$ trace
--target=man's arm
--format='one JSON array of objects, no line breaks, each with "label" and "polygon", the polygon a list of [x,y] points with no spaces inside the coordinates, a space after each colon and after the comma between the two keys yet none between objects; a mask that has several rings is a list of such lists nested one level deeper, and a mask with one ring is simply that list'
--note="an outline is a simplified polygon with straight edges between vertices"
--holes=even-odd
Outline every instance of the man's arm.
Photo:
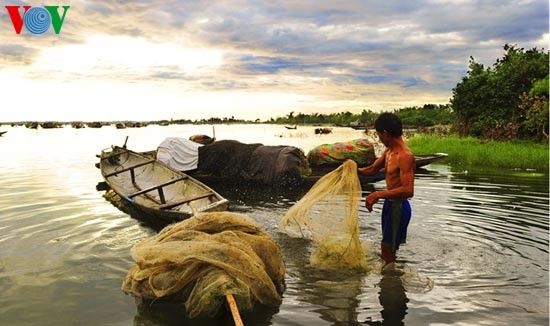
[{"label": "man's arm", "polygon": [[358,168],[358,173],[367,176],[375,175],[377,173],[383,168],[385,163],[386,155],[387,150],[385,150],[382,155],[378,158],[370,165],[366,167],[360,168]]}]

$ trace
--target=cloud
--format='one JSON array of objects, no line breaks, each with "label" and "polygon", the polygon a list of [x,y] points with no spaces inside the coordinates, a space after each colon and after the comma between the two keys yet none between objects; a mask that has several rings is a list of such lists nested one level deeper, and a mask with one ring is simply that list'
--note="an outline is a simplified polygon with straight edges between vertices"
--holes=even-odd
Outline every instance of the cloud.
[{"label": "cloud", "polygon": [[[392,108],[424,102],[444,103],[449,99],[452,89],[466,73],[470,55],[488,66],[504,53],[502,46],[507,43],[529,48],[548,44],[548,2],[540,0],[503,1],[499,0],[476,1],[464,0],[379,1],[369,0],[307,2],[296,0],[272,2],[248,0],[221,1],[130,1],[108,0],[94,1],[72,1],[61,34],[45,34],[39,37],[24,33],[16,35],[6,14],[0,15],[0,70],[21,78],[46,82],[51,79],[84,81],[88,85],[113,83],[112,88],[127,83],[140,86],[136,90],[157,94],[162,89],[170,89],[176,92],[226,94],[236,92],[240,95],[231,97],[234,104],[248,94],[278,94],[278,103],[292,103],[306,110],[348,108],[358,110],[365,107]],[[283,101],[281,94],[293,94],[293,101]],[[131,94],[131,88],[124,88],[124,94]],[[174,96],[179,101],[185,101],[184,97]]]}]

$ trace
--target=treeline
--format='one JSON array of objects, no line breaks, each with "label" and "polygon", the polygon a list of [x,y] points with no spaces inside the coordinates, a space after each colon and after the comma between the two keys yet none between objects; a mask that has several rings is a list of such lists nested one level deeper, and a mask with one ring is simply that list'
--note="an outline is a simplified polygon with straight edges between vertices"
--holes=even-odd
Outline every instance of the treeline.
[{"label": "treeline", "polygon": [[[287,116],[269,120],[270,123],[274,123],[294,125],[307,124],[329,124],[339,126],[362,126],[366,123],[372,127],[380,112],[374,112],[370,110],[364,110],[359,114],[354,114],[348,111],[338,113],[324,114],[317,113],[307,114],[290,112]],[[433,126],[439,124],[448,125],[454,123],[454,115],[449,104],[445,105],[427,104],[423,106],[402,108],[395,111],[396,114],[400,116],[406,128],[417,128]]]}]

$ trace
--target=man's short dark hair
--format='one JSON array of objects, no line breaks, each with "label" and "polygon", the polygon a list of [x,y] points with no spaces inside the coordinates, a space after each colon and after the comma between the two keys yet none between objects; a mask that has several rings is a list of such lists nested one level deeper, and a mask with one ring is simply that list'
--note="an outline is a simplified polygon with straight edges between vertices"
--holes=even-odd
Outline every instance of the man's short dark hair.
[{"label": "man's short dark hair", "polygon": [[396,115],[392,113],[386,112],[381,114],[376,120],[374,125],[377,132],[382,133],[385,129],[391,136],[396,137],[403,135],[402,127],[402,123],[400,118]]}]

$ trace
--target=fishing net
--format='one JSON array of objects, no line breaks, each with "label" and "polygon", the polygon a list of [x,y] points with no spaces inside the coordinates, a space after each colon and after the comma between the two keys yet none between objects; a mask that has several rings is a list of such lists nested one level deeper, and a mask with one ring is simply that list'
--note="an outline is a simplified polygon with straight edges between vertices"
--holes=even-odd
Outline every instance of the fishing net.
[{"label": "fishing net", "polygon": [[278,306],[281,302],[280,293],[283,289],[285,268],[278,245],[249,218],[241,214],[226,212],[215,212],[200,214],[182,222],[168,226],[155,236],[144,240],[134,246],[131,252],[136,263],[129,271],[122,285],[123,291],[136,297],[152,300],[162,298],[185,302],[186,313],[191,318],[217,316],[225,300],[225,295],[231,293],[235,298],[240,311],[251,310],[255,301],[268,306]]},{"label": "fishing net", "polygon": [[314,267],[325,269],[344,269],[352,271],[363,272],[369,270],[366,256],[368,243],[360,243],[358,223],[358,207],[361,197],[361,188],[357,174],[357,166],[354,161],[348,160],[335,170],[319,179],[304,197],[292,207],[288,211],[279,223],[279,231],[292,237],[296,237],[312,239],[316,246],[310,257],[310,264]]}]

